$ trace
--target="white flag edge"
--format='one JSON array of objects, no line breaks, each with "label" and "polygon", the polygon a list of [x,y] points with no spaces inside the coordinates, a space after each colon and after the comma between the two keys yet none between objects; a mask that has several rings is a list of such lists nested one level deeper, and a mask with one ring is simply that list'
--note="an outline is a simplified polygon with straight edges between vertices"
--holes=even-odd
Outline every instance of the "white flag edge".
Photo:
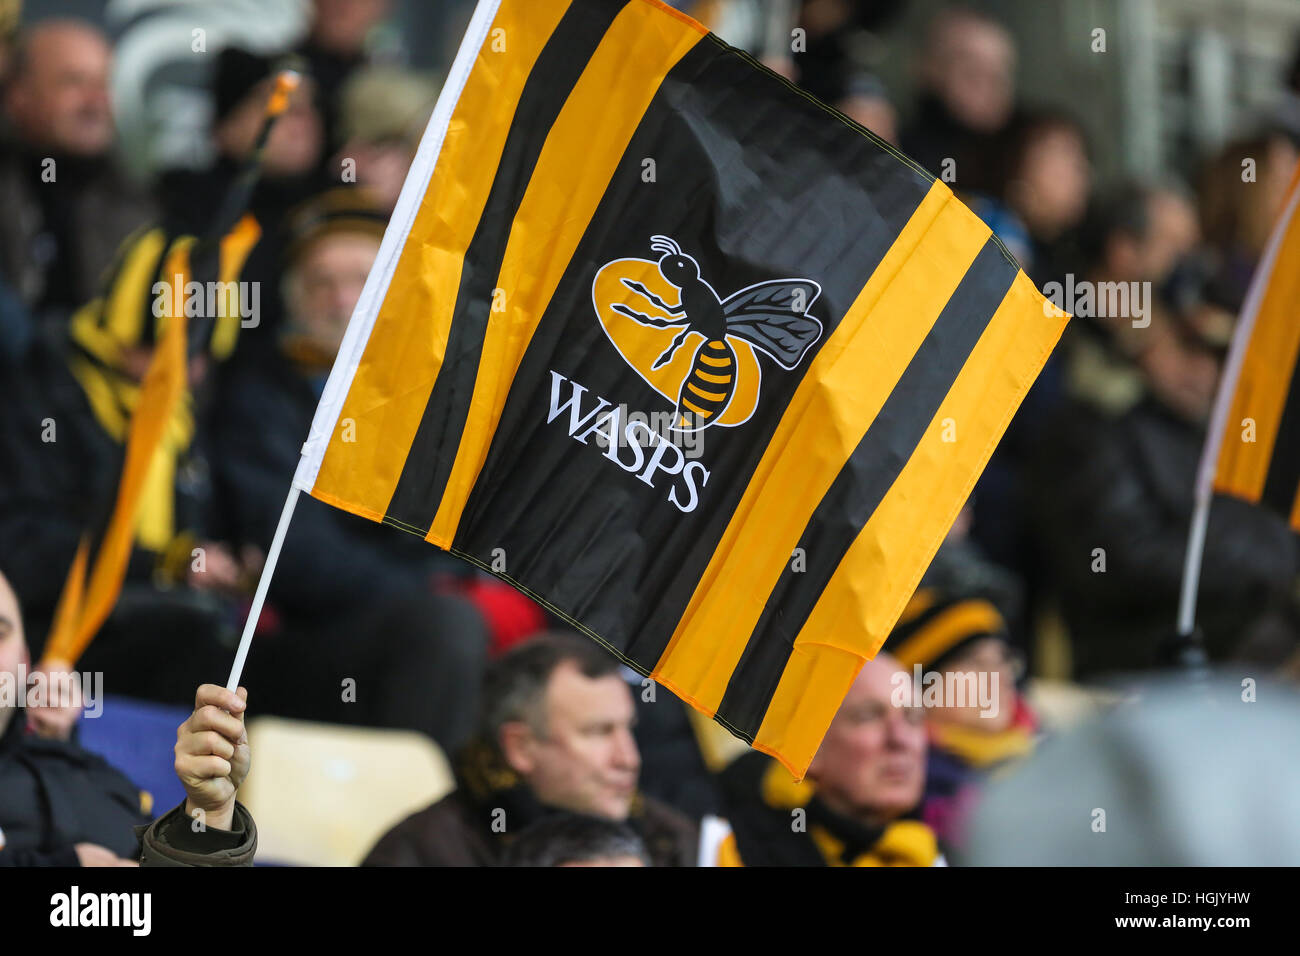
[{"label": "white flag edge", "polygon": [[454,112],[477,57],[495,19],[501,0],[479,0],[430,118],[384,234],[378,254],[364,284],[320,400],[294,476],[293,486],[310,494],[315,485],[326,448],[336,428],[345,397],[349,391],[410,232],[424,199]]}]

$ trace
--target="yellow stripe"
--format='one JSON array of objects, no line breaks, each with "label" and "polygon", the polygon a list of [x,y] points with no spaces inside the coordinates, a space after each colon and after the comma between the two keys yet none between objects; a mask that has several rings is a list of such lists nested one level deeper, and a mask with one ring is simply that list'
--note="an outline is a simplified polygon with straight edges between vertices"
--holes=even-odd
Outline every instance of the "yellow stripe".
[{"label": "yellow stripe", "polygon": [[699,397],[708,401],[719,402],[723,401],[727,397],[725,393],[717,393],[705,391],[696,386],[693,382],[687,382],[687,388]]},{"label": "yellow stripe", "polygon": [[699,357],[702,363],[717,368],[725,368],[732,366],[732,359],[730,355],[725,355],[721,358],[716,358],[702,352]]},{"label": "yellow stripe", "polygon": [[682,399],[682,405],[704,418],[709,417],[711,413],[697,406],[688,399]]},{"label": "yellow stripe", "polygon": [[618,14],[585,68],[548,135],[512,226],[496,287],[504,290],[506,309],[488,324],[472,399],[449,480],[427,540],[442,547],[450,547],[471,489],[477,480],[511,384],[526,349],[631,138],[668,71],[706,34],[685,18],[668,17],[654,4],[630,3]]},{"label": "yellow stripe", "polygon": [[[219,242],[219,270],[218,281],[224,283],[236,283],[249,255],[261,236],[261,228],[253,214],[245,214]],[[211,337],[210,350],[215,360],[224,361],[233,352],[241,325],[241,313],[236,295],[235,310],[216,321]]]},{"label": "yellow stripe", "polygon": [[[843,467],[990,234],[989,228],[953,198],[948,186],[936,181],[804,376],[758,466],[657,667],[656,676],[684,689],[714,713],[770,594],[816,508]],[[948,272],[936,275],[935,263],[951,263]],[[848,422],[861,423],[858,429],[845,429]]]},{"label": "yellow stripe", "polygon": [[[110,614],[120,594],[130,558],[142,501],[149,492],[147,486],[156,456],[160,452],[175,411],[187,392],[186,363],[186,321],[184,313],[184,285],[190,275],[189,255],[196,238],[187,235],[172,243],[165,260],[165,275],[182,277],[173,285],[167,320],[148,366],[130,422],[114,507],[88,574],[86,560],[79,551],[65,589],[85,584],[80,598],[65,595],[69,609],[44,652],[47,659],[74,664]],[[76,626],[69,626],[68,618],[76,611]],[[170,498],[164,503],[171,508]]]},{"label": "yellow stripe", "polygon": [[863,658],[836,647],[814,644],[796,644],[752,746],[776,759],[798,780],[802,780],[821,739],[864,664]]},{"label": "yellow stripe", "polygon": [[115,341],[123,346],[137,344],[142,337],[145,312],[143,296],[147,294],[151,302],[153,298],[152,289],[155,278],[172,285],[176,278],[167,274],[167,266],[159,261],[166,246],[166,235],[161,228],[155,228],[145,234],[132,244],[118,273],[114,278],[105,303],[105,325]]},{"label": "yellow stripe", "polygon": [[693,375],[707,382],[726,385],[730,383],[732,379],[732,375],[718,375],[700,370],[696,370]]},{"label": "yellow stripe", "polygon": [[895,647],[891,642],[889,650],[902,666],[909,669],[916,663],[928,665],[968,637],[979,634],[1000,633],[1005,627],[1002,616],[992,604],[985,600],[967,600],[945,609]]},{"label": "yellow stripe", "polygon": [[[569,1],[504,0],[492,25],[509,37],[508,53],[493,52],[490,30],[453,113],[434,171],[339,416],[339,428],[328,444],[312,494],[347,503],[347,510],[378,520],[386,513],[444,358],[465,253],[478,224],[494,180],[517,103],[537,57],[569,6]],[[349,424],[356,440],[345,442],[338,440]]]},{"label": "yellow stripe", "polygon": [[[1291,219],[1278,251],[1252,330],[1225,428],[1214,480],[1214,489],[1257,503],[1263,491],[1300,347],[1300,321],[1296,320],[1295,305],[1300,299],[1300,214]],[[1243,441],[1244,419],[1252,419],[1255,424],[1255,442]]]},{"label": "yellow stripe", "polygon": [[[754,743],[763,750],[779,750],[800,777],[816,751],[827,725],[825,699],[840,700],[847,689],[845,657],[870,658],[879,650],[969,493],[1009,421],[1057,341],[1068,317],[1046,317],[1042,297],[1025,274],[1019,273],[904,468],[838,566],[796,639],[791,657]],[[945,419],[955,422],[957,441],[944,441]]]}]

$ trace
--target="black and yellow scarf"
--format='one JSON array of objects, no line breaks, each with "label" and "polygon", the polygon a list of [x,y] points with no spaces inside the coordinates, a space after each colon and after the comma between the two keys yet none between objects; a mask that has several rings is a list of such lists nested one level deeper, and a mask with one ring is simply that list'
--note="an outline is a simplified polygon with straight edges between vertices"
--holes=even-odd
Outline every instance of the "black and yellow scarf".
[{"label": "black and yellow scarf", "polygon": [[[796,782],[780,764],[757,752],[740,756],[724,773],[722,779],[732,831],[718,848],[718,866],[933,866],[940,856],[934,831],[918,820],[901,819],[875,827],[832,810],[817,795],[810,781]],[[802,828],[797,828],[793,810],[804,810]]]}]

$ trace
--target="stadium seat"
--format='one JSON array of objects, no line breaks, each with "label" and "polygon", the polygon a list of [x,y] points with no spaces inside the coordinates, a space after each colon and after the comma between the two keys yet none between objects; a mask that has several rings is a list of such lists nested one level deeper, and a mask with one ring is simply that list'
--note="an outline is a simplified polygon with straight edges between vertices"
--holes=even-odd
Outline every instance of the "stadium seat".
[{"label": "stadium seat", "polygon": [[259,716],[248,723],[254,765],[239,795],[258,825],[258,863],[334,866],[357,866],[382,834],[409,814],[440,798],[455,787],[452,771],[440,748],[428,737],[414,732],[351,727]]},{"label": "stadium seat", "polygon": [[121,771],[139,788],[151,794],[153,815],[158,817],[185,799],[184,791],[174,772],[174,748],[177,738],[177,729],[190,714],[186,708],[159,704],[126,697],[105,695],[99,717],[82,717],[78,730],[78,742],[86,749],[100,755]]}]

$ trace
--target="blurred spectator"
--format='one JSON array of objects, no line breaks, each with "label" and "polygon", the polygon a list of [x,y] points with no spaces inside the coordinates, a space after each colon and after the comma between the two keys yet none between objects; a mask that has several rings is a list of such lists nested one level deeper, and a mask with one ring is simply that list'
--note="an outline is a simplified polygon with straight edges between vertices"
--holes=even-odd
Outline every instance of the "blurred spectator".
[{"label": "blurred spectator", "polygon": [[431,79],[407,71],[377,67],[356,71],[342,88],[338,133],[342,144],[333,167],[335,173],[349,160],[354,164],[356,183],[369,189],[387,214],[393,210],[437,98],[438,87]]},{"label": "blurred spectator", "polygon": [[1279,133],[1267,133],[1229,144],[1206,164],[1199,182],[1200,214],[1206,240],[1216,261],[1220,284],[1229,294],[1231,307],[1235,312],[1244,300],[1250,280],[1267,244],[1271,231],[1283,212],[1288,189],[1300,158],[1300,149],[1292,139]]},{"label": "blurred spectator", "polygon": [[1300,703],[1294,691],[1262,684],[1248,700],[1240,674],[1223,674],[1203,683],[1168,677],[1137,688],[1134,700],[1047,743],[1014,772],[989,784],[972,819],[969,847],[960,862],[983,866],[1133,866],[1137,867],[1290,866],[1300,865],[1300,825],[1294,809],[1300,799]]},{"label": "blurred spectator", "polygon": [[18,601],[6,578],[0,573],[0,681],[9,684],[9,693],[0,695],[0,847],[0,866],[121,866],[136,858],[137,841],[132,827],[148,824],[151,798],[100,757],[82,749],[69,735],[43,736],[28,732],[26,716],[15,707],[16,699],[26,699],[27,687],[18,681],[31,663]]},{"label": "blurred spectator", "polygon": [[347,136],[338,132],[343,90],[350,77],[367,63],[365,47],[367,36],[375,26],[389,16],[392,6],[391,0],[313,0],[313,13],[309,34],[298,51],[306,61],[309,73],[315,79],[319,106],[323,122],[324,141],[332,146]]},{"label": "blurred spectator", "polygon": [[483,691],[483,714],[479,738],[462,750],[456,762],[457,789],[429,807],[407,818],[383,836],[362,865],[492,865],[500,862],[510,842],[529,825],[559,810],[586,814],[629,825],[644,842],[653,864],[687,866],[696,863],[698,836],[695,824],[674,810],[636,791],[641,760],[631,730],[635,708],[616,659],[589,639],[568,633],[547,633],[517,647],[491,666]]},{"label": "blurred spectator", "polygon": [[[833,102],[842,95],[845,81],[871,65],[860,51],[871,43],[870,34],[880,30],[895,18],[904,6],[904,0],[802,0],[798,5],[797,26],[806,49],[793,55],[794,79],[802,87],[825,102]],[[774,53],[791,48],[794,37],[787,26],[782,37],[774,36],[770,46]]]},{"label": "blurred spectator", "polygon": [[[947,847],[962,844],[965,817],[978,784],[989,773],[1031,752],[1038,720],[1016,687],[1023,672],[1024,657],[1011,646],[1005,621],[995,604],[977,588],[946,590],[923,584],[908,604],[886,645],[901,667],[915,676],[919,664],[922,683],[935,679],[943,690],[934,706],[926,705],[929,744],[923,817]],[[949,698],[948,687],[959,697]]]},{"label": "blurred spectator", "polygon": [[[296,509],[269,594],[270,615],[249,663],[246,684],[265,687],[268,712],[294,717],[420,730],[451,751],[472,733],[479,685],[488,650],[483,620],[466,600],[431,593],[434,572],[464,565],[422,541],[305,497]],[[363,190],[339,187],[313,199],[290,215],[283,285],[287,310],[276,350],[244,361],[223,384],[218,413],[212,419],[214,466],[234,539],[261,548],[268,547],[324,384],[377,251],[387,216]],[[339,693],[342,680],[351,676],[357,683],[354,701]],[[298,669],[296,679],[269,683]]]},{"label": "blurred spectator", "polygon": [[626,667],[623,671],[636,703],[635,736],[642,763],[642,791],[698,820],[708,815],[720,815],[722,811],[721,798],[716,778],[706,763],[689,706],[659,686],[653,695],[647,694],[646,678]]},{"label": "blurred spectator", "polygon": [[1066,311],[1077,312],[1066,331],[1060,350],[1064,362],[1068,394],[1114,412],[1122,411],[1140,398],[1145,384],[1135,361],[1147,338],[1144,318],[1136,315],[1131,295],[1129,308],[1116,315],[1101,309],[1102,289],[1117,288],[1156,290],[1163,288],[1177,269],[1189,267],[1200,237],[1194,208],[1175,185],[1153,186],[1132,182],[1118,185],[1103,196],[1090,216],[1082,246],[1086,271],[1083,277],[1096,291],[1092,309],[1079,309],[1074,302],[1061,302]]},{"label": "blurred spectator", "polygon": [[859,73],[847,80],[840,94],[831,102],[837,109],[885,141],[896,145],[898,140],[898,122],[897,113],[882,83],[871,74]]},{"label": "blurred spectator", "polygon": [[[1137,404],[1118,414],[1075,402],[1046,435],[1033,476],[1035,520],[1072,641],[1075,677],[1090,679],[1109,671],[1149,668],[1173,628],[1193,500],[1193,484],[1230,328],[1201,310],[1185,317],[1157,302],[1135,358],[1145,390]],[[1294,583],[1297,567],[1296,542],[1283,519],[1236,499],[1218,498],[1210,512],[1205,548],[1205,568],[1198,600],[1198,619],[1212,657],[1225,658],[1257,615]]]},{"label": "blurred spectator", "polygon": [[724,866],[929,866],[941,861],[934,832],[915,817],[925,786],[926,742],[923,711],[913,698],[911,678],[887,652],[866,662],[836,714],[802,784],[795,781],[784,767],[755,750],[740,757],[723,772],[722,780],[732,832],[719,847],[718,864]]},{"label": "blurred spectator", "polygon": [[[998,140],[987,138],[976,147],[984,155],[1001,157],[991,179],[991,195],[965,192],[969,185],[958,167],[957,182],[963,196],[1039,285],[1080,270],[1076,233],[1089,201],[1091,173],[1083,131],[1073,120],[1057,112],[1025,113],[1011,123]],[[1030,607],[1037,605],[1041,564],[1028,523],[1024,476],[1026,464],[1038,446],[1040,437],[1063,401],[1062,362],[1056,355],[1050,357],[1013,419],[980,478],[974,498],[975,516],[973,535],[993,560],[1011,569],[1023,579]],[[1020,621],[1013,621],[1012,631],[1017,640],[1025,639]]]},{"label": "blurred spectator", "polygon": [[[260,311],[241,340],[239,359],[248,352],[273,350],[282,309],[277,278],[288,239],[286,221],[288,212],[322,188],[319,165],[326,146],[314,80],[307,75],[292,95],[289,105],[272,129],[261,160],[261,175],[248,206],[262,228],[262,237],[248,259],[240,279],[261,285]],[[235,48],[226,48],[219,53],[213,79],[214,117],[212,136],[218,155],[212,167],[206,170],[170,170],[161,176],[159,186],[171,230],[202,236],[210,233],[220,210],[254,148],[277,70],[294,61],[260,56]]]},{"label": "blurred spectator", "polygon": [[[153,318],[153,284],[168,237],[154,228],[127,245],[103,295],[76,311],[59,341],[41,342],[11,379],[0,424],[0,547],[10,579],[25,605],[36,652],[42,650],[60,592],[82,536],[103,528],[115,501],[130,422],[161,324]],[[121,599],[80,663],[105,672],[116,692],[184,704],[190,688],[230,662],[224,639],[233,629],[250,576],[255,574],[261,557],[236,553],[223,544],[212,491],[206,437],[199,426],[213,362],[229,351],[228,323],[212,323],[202,336],[194,323],[188,368],[189,390],[175,406],[150,465],[141,495]],[[184,635],[185,653],[177,653],[178,635]]]},{"label": "blurred spectator", "polygon": [[1060,112],[1040,111],[1019,116],[1006,132],[1006,156],[998,194],[1028,231],[1032,245],[1030,257],[1022,263],[1039,285],[1077,270],[1079,265],[1074,232],[1084,219],[1091,190],[1092,178],[1087,141],[1082,127],[1073,119]]},{"label": "blurred spectator", "polygon": [[552,815],[527,826],[507,848],[501,865],[520,867],[644,867],[652,864],[643,842],[629,826],[603,818],[567,813]]},{"label": "blurred spectator", "polygon": [[940,12],[930,24],[918,67],[921,93],[916,112],[901,135],[902,150],[934,174],[941,175],[945,158],[955,162],[955,187],[964,191],[994,193],[997,180],[1000,136],[1012,118],[1015,102],[1016,50],[1011,36],[998,22],[979,12],[962,7],[950,7]]},{"label": "blurred spectator", "polygon": [[0,277],[14,290],[36,318],[61,319],[96,294],[101,273],[110,265],[119,245],[129,232],[155,216],[151,202],[124,179],[113,161],[114,121],[108,86],[111,52],[105,37],[91,24],[74,20],[44,20],[19,36],[4,91],[4,135],[0,145],[0,207],[6,211],[0,223]]}]

